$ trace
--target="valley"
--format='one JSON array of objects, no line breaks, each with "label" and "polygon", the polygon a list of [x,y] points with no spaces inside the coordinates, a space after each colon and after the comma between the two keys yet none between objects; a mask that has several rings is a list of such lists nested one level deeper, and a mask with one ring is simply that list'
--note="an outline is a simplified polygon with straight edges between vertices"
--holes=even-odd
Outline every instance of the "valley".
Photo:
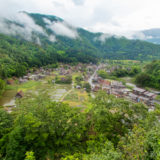
[{"label": "valley", "polygon": [[[88,12],[85,17],[80,10],[84,20],[76,18],[77,24],[81,24],[83,20],[88,23],[88,27],[81,28],[72,24],[60,17],[39,13],[30,13],[25,11],[21,11],[16,14],[11,16],[6,16],[0,15],[0,160],[160,160],[160,60],[159,29],[145,29],[140,32],[136,29],[124,34],[108,34],[102,31],[107,29],[123,31],[125,24],[120,17],[120,21],[124,24],[114,22],[114,17],[108,17],[106,13],[102,20],[97,13],[93,24],[87,20]],[[70,11],[65,9],[77,4],[77,7],[81,7],[81,2],[67,1],[63,14]],[[56,9],[63,7],[63,2],[53,3],[52,4],[57,5]],[[112,21],[105,24],[101,22],[106,21],[106,17]],[[95,24],[95,29],[89,27]],[[42,3],[38,0],[35,4]],[[68,15],[71,20],[73,16]],[[112,29],[112,25],[117,26]],[[133,26],[128,25],[130,29]],[[134,24],[138,27],[138,23]]]},{"label": "valley", "polygon": [[[155,104],[156,103],[160,104],[160,101],[156,98],[160,92],[152,90],[146,90],[142,88],[137,87],[136,85],[132,83],[132,77],[126,77],[115,80],[115,77],[109,76],[103,78],[99,75],[99,71],[104,71],[105,73],[109,73],[113,72],[119,65],[113,67],[109,61],[105,63],[101,63],[96,65],[90,64],[83,64],[79,63],[78,65],[74,66],[67,64],[62,64],[57,68],[53,69],[49,68],[44,69],[44,68],[35,69],[25,75],[25,76],[18,78],[13,77],[12,79],[8,79],[7,82],[8,84],[5,91],[0,99],[0,105],[3,106],[9,113],[16,105],[16,101],[20,98],[25,99],[37,97],[43,95],[47,95],[52,101],[68,103],[71,107],[87,107],[92,96],[94,98],[98,91],[103,90],[109,95],[113,95],[118,98],[124,98],[130,101],[137,102],[135,103],[141,102],[147,105],[153,109]],[[72,79],[69,83],[64,81],[68,76]],[[82,84],[87,83],[89,88],[89,92]],[[59,76],[60,82],[56,82]],[[21,94],[19,98],[17,98],[17,94]],[[116,61],[117,64],[121,63],[121,61]],[[135,62],[131,61],[130,64]]]}]

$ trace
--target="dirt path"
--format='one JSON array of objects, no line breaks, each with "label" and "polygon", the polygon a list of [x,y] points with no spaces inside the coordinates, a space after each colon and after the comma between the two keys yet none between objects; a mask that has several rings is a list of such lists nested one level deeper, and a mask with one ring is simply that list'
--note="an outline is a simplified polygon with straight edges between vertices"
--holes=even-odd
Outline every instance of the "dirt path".
[{"label": "dirt path", "polygon": [[62,102],[67,95],[72,91],[73,91],[74,87],[74,82],[72,82],[72,88],[68,91],[60,98],[60,102]]},{"label": "dirt path", "polygon": [[73,88],[68,91],[61,97],[60,102],[62,102],[67,95],[73,90]]}]

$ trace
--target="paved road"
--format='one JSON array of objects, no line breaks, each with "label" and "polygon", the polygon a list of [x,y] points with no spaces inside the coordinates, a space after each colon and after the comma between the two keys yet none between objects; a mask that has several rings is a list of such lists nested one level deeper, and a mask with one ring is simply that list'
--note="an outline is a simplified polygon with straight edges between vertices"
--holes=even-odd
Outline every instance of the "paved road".
[{"label": "paved road", "polygon": [[101,66],[100,64],[95,71],[90,77],[88,80],[89,85],[90,84],[93,89],[95,85],[92,81],[95,76],[97,71],[98,71]]}]

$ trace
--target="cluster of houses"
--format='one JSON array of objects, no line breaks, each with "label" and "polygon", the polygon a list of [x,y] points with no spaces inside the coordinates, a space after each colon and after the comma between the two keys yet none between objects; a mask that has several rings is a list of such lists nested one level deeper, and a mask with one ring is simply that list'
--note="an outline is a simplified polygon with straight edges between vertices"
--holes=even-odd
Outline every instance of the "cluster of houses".
[{"label": "cluster of houses", "polygon": [[140,88],[136,87],[133,88],[133,90],[126,88],[126,87],[122,82],[116,81],[112,81],[104,80],[96,75],[96,77],[94,77],[92,81],[93,81],[94,84],[92,88],[92,91],[97,92],[99,90],[103,90],[107,92],[107,94],[111,94],[116,96],[117,97],[122,98],[126,98],[135,102],[142,102],[150,106],[154,106],[154,104],[153,100],[155,99],[156,95],[156,94],[150,92]]},{"label": "cluster of houses", "polygon": [[117,97],[123,97],[128,94],[130,90],[125,87],[122,83],[122,82],[117,81],[113,81],[103,80],[103,79],[99,77],[95,79],[94,77],[93,82],[95,84],[93,88],[91,89],[95,92],[101,89],[105,91],[109,94],[112,94],[116,96]]},{"label": "cluster of houses", "polygon": [[55,70],[57,71],[59,75],[63,75],[65,76],[70,75],[74,72],[81,72],[83,75],[84,71],[86,74],[84,74],[84,80],[87,81],[94,72],[96,70],[97,66],[98,65],[91,64],[87,65],[89,64],[82,64],[80,63],[75,66],[71,66],[66,64],[67,65],[60,65],[60,67]]},{"label": "cluster of houses", "polygon": [[60,67],[55,69],[55,71],[57,71],[59,75],[66,75],[64,76],[70,75],[74,72],[76,71],[79,72],[82,68],[83,65],[81,64],[76,65],[78,66],[71,66],[67,64],[63,65],[62,63],[60,66]]},{"label": "cluster of houses", "polygon": [[133,101],[138,102],[143,102],[148,105],[151,106],[155,105],[154,104],[153,100],[156,98],[156,94],[150,92],[140,88],[135,87],[132,92],[133,93],[129,93],[129,95]]},{"label": "cluster of houses", "polygon": [[28,74],[24,76],[22,77],[21,77],[18,79],[20,84],[23,83],[27,82],[29,80],[33,80],[37,81],[41,79],[43,79],[47,76],[51,75],[52,69],[45,69],[41,68],[39,69],[38,69],[32,73],[28,72],[30,73],[26,73]]},{"label": "cluster of houses", "polygon": [[71,75],[72,73],[72,69],[67,69],[66,71],[66,69],[62,67],[62,68],[57,69],[58,72],[59,70],[59,75]]},{"label": "cluster of houses", "polygon": [[[33,80],[37,81],[43,79],[47,76],[52,75],[50,74],[54,71],[53,70],[57,71],[59,75],[69,76],[70,75],[74,72],[76,71],[77,72],[81,72],[83,73],[87,68],[87,73],[84,78],[86,79],[84,80],[87,80],[97,67],[97,66],[92,64],[88,65],[79,63],[79,64],[75,66],[71,66],[67,64],[63,65],[62,63],[59,68],[53,69],[49,69],[51,68],[47,69],[41,68],[37,69],[31,73],[32,72],[28,72],[27,75],[24,76],[19,78],[18,80],[20,84],[23,83],[27,82],[29,80]],[[9,84],[13,83],[10,79],[8,82]]]}]

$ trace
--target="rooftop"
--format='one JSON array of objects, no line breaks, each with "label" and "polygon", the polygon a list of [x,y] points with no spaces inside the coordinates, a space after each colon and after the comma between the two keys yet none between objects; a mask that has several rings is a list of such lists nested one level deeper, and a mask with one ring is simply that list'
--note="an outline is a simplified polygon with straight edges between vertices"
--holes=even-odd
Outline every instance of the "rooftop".
[{"label": "rooftop", "polygon": [[139,88],[137,88],[137,87],[133,89],[134,91],[141,92],[142,93],[146,91],[146,90]]}]

